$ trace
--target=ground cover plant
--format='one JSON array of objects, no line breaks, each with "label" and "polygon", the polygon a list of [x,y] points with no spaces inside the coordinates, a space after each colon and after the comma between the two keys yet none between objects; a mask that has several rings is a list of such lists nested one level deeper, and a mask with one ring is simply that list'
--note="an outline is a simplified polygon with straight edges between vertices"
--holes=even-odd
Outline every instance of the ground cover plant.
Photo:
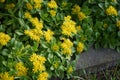
[{"label": "ground cover plant", "polygon": [[72,0],[0,0],[0,79],[5,80],[41,80],[47,80],[51,78],[52,77],[58,77],[62,79],[68,79],[72,77],[73,77],[73,72],[75,69],[75,64],[78,57],[78,55],[84,51],[88,50],[90,46],[94,43],[95,43],[95,47],[104,46],[104,47],[108,47],[118,50],[116,51],[120,51],[120,42],[119,44],[120,38],[120,18],[119,5],[118,5],[120,2],[116,0],[85,0],[87,1],[79,0],[76,1]]}]

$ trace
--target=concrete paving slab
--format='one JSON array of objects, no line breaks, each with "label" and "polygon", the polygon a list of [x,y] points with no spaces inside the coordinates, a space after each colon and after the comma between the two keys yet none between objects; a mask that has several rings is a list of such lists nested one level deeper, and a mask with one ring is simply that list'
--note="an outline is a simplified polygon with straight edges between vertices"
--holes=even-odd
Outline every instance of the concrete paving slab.
[{"label": "concrete paving slab", "polygon": [[[94,49],[92,46],[87,52],[83,52],[80,56],[76,64],[77,64],[76,67],[77,71],[79,69],[85,69],[97,66],[102,66],[104,64],[107,64],[107,65],[108,66],[114,65],[116,62],[116,61],[120,60],[120,53],[117,52],[117,51],[110,49],[106,49],[102,48],[98,49]],[[107,63],[110,63],[108,64]]]}]

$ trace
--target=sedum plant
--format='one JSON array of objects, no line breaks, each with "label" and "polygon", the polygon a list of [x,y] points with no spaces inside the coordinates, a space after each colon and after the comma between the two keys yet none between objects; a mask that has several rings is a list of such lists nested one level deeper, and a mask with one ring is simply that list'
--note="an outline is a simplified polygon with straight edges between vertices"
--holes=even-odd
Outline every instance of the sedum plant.
[{"label": "sedum plant", "polygon": [[53,78],[68,79],[73,78],[74,76],[73,72],[77,69],[75,69],[75,64],[78,57],[83,51],[87,51],[89,47],[95,43],[95,47],[97,47],[101,46],[113,48],[118,50],[119,52],[120,48],[120,43],[119,45],[120,37],[120,28],[119,9],[118,5],[119,1],[115,0],[76,0],[78,1],[70,0],[0,0],[0,65],[0,79],[5,80],[47,80],[51,78],[52,76]]},{"label": "sedum plant", "polygon": [[[73,77],[73,72],[75,69],[75,63],[77,59],[79,54],[88,49],[88,47],[92,44],[93,40],[92,19],[89,15],[88,13],[90,8],[86,7],[83,7],[78,4],[70,2],[71,1],[65,0],[14,0],[0,0],[0,10],[1,8],[0,15],[0,65],[0,79],[5,80],[9,79],[12,80],[43,80],[47,80],[51,78],[52,77],[56,78],[58,77],[62,79],[68,79],[72,77]],[[86,8],[89,10],[85,11]]]},{"label": "sedum plant", "polygon": [[[88,3],[90,3],[89,6],[90,7],[91,7],[92,13],[95,15],[92,15],[94,23],[94,28],[93,28],[95,35],[94,35],[96,40],[95,43],[95,47],[97,48],[103,46],[101,47],[115,49],[119,52],[120,52],[120,27],[119,29],[120,25],[119,27],[120,15],[120,10],[119,5],[120,1],[118,0],[94,0],[90,2]],[[94,5],[95,4],[95,6],[91,6]]]}]

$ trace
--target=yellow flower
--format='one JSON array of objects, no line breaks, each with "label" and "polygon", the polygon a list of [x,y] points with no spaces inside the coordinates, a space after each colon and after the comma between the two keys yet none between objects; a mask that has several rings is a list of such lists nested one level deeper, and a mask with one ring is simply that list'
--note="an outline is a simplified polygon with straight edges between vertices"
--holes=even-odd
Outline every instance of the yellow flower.
[{"label": "yellow flower", "polygon": [[77,4],[73,6],[72,10],[72,14],[78,14],[80,12],[81,8],[80,9],[79,4],[78,6]]},{"label": "yellow flower", "polygon": [[86,16],[83,12],[79,12],[78,15],[78,19],[81,21],[86,18]]},{"label": "yellow flower", "polygon": [[44,64],[46,60],[46,58],[42,56],[38,55],[35,53],[34,53],[30,56],[29,60],[30,58],[30,60],[33,64],[33,71],[34,73],[40,71],[45,71],[45,67]]},{"label": "yellow flower", "polygon": [[52,8],[57,8],[58,7],[56,2],[54,0],[50,0],[52,1],[49,1],[47,5],[48,5],[49,8],[54,9]]},{"label": "yellow flower", "polygon": [[63,43],[61,44],[62,50],[62,54],[66,55],[67,56],[71,56],[72,55],[72,51],[71,48],[68,48],[67,44]]},{"label": "yellow flower", "polygon": [[29,3],[27,3],[26,6],[28,10],[32,10],[33,8],[33,6]]},{"label": "yellow flower", "polygon": [[44,34],[44,36],[47,42],[51,42],[50,41],[52,38],[54,34],[54,32],[52,32],[52,31],[48,29]]},{"label": "yellow flower", "polygon": [[54,10],[50,10],[50,12],[49,12],[51,16],[54,16],[52,17],[56,16],[56,11]]},{"label": "yellow flower", "polygon": [[30,56],[30,61],[32,62],[39,61],[40,65],[41,64],[45,63],[46,59],[44,56],[36,55],[38,54],[34,53]]},{"label": "yellow flower", "polygon": [[63,54],[67,56],[71,56],[72,54],[72,50],[71,49],[73,45],[73,43],[68,39],[64,39],[63,37],[64,42],[61,44],[62,52]]},{"label": "yellow flower", "polygon": [[30,21],[31,22],[33,26],[35,26],[36,29],[41,30],[43,27],[43,23],[39,21],[37,17],[33,18],[31,18]]},{"label": "yellow flower", "polygon": [[72,33],[76,34],[76,28],[75,27],[76,23],[75,22],[71,20],[71,16],[68,16],[64,18],[65,21],[63,23],[61,27],[62,31],[62,34],[69,36],[72,36]]},{"label": "yellow flower", "polygon": [[31,39],[36,41],[39,42],[41,37],[43,34],[44,33],[40,30],[36,29],[32,29],[30,30],[26,30],[23,32],[31,38]]},{"label": "yellow flower", "polygon": [[52,47],[53,52],[54,51],[58,51],[59,50],[59,46],[56,44],[55,43]]},{"label": "yellow flower", "polygon": [[73,72],[73,68],[74,67],[70,66],[67,71],[69,74]]},{"label": "yellow flower", "polygon": [[62,6],[64,7],[67,6],[67,2],[62,2]]},{"label": "yellow flower", "polygon": [[0,3],[4,3],[6,1],[4,0],[0,0]]},{"label": "yellow flower", "polygon": [[36,9],[40,9],[41,8],[41,4],[40,3],[36,3],[35,5],[34,3],[34,8]]},{"label": "yellow flower", "polygon": [[81,52],[80,53],[84,50],[84,44],[80,42],[79,41],[77,48],[77,52]]},{"label": "yellow flower", "polygon": [[77,26],[76,28],[78,32],[79,31],[82,29],[81,26]]},{"label": "yellow flower", "polygon": [[106,10],[106,14],[111,16],[114,15],[112,16],[117,16],[118,14],[117,10],[112,6],[109,6]]},{"label": "yellow flower", "polygon": [[56,67],[56,70],[59,66],[59,62],[55,62],[53,65],[55,69]]},{"label": "yellow flower", "polygon": [[15,66],[15,67],[17,71],[17,76],[26,76],[27,74],[28,67],[27,69],[22,62],[18,62]]},{"label": "yellow flower", "polygon": [[73,46],[73,43],[69,40],[71,39],[67,39],[63,38],[64,42],[69,48]]},{"label": "yellow flower", "polygon": [[43,0],[33,0],[35,4],[36,3],[42,3]]},{"label": "yellow flower", "polygon": [[39,63],[39,61],[35,61],[34,63],[33,61],[33,69],[32,69],[34,73],[41,71],[45,71],[46,69],[44,65]]},{"label": "yellow flower", "polygon": [[10,36],[2,32],[0,32],[0,45],[4,46],[5,45],[8,43],[11,38]]},{"label": "yellow flower", "polygon": [[33,0],[34,2],[34,8],[36,9],[40,9],[41,7],[42,0]]},{"label": "yellow flower", "polygon": [[9,3],[11,4],[7,4],[5,8],[6,9],[12,9],[16,6],[15,5],[14,3]]},{"label": "yellow flower", "polygon": [[116,24],[120,31],[120,19],[119,22],[118,20]]},{"label": "yellow flower", "polygon": [[30,13],[31,12],[25,12],[24,17],[27,19],[31,19],[32,17]]},{"label": "yellow flower", "polygon": [[10,76],[8,72],[3,72],[5,73],[0,73],[0,80],[14,80],[14,77],[12,76]]},{"label": "yellow flower", "polygon": [[48,78],[49,74],[47,72],[43,72],[40,74],[39,75],[37,80],[48,80]]},{"label": "yellow flower", "polygon": [[71,16],[69,15],[66,17],[64,17],[64,20],[67,21],[71,20]]}]

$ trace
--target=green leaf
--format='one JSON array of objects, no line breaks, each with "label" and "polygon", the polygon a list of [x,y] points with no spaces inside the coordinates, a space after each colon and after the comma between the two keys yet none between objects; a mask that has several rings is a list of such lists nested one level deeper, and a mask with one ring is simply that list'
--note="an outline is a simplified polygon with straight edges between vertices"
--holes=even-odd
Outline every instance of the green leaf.
[{"label": "green leaf", "polygon": [[22,47],[22,42],[15,41],[15,48],[17,49],[21,49]]},{"label": "green leaf", "polygon": [[91,10],[87,7],[89,6],[84,6],[82,10],[86,15],[90,15],[91,14]]},{"label": "green leaf", "polygon": [[[2,64],[2,61],[4,61],[4,57],[0,55],[0,64]],[[1,66],[2,65],[0,65],[0,66]]]},{"label": "green leaf", "polygon": [[48,48],[48,46],[43,43],[41,43],[41,46],[44,48]]},{"label": "green leaf", "polygon": [[115,45],[111,43],[109,44],[111,45],[109,45],[111,49],[115,49]]},{"label": "green leaf", "polygon": [[14,46],[15,39],[16,38],[12,38],[10,42],[12,47],[13,44]]},{"label": "green leaf", "polygon": [[50,70],[52,70],[53,72],[54,69],[53,65],[52,67],[51,65]]},{"label": "green leaf", "polygon": [[108,44],[106,42],[104,45],[104,48],[108,48]]},{"label": "green leaf", "polygon": [[98,43],[96,43],[95,46],[96,49],[100,48],[100,44]]},{"label": "green leaf", "polygon": [[19,22],[21,26],[24,26],[25,24],[23,19],[18,18]]},{"label": "green leaf", "polygon": [[101,33],[97,32],[95,34],[96,39],[101,35],[99,34]]},{"label": "green leaf", "polygon": [[7,56],[8,56],[9,50],[7,49],[3,49],[2,54],[2,55]]},{"label": "green leaf", "polygon": [[120,31],[118,31],[118,37],[120,37]]},{"label": "green leaf", "polygon": [[93,32],[92,28],[89,28],[85,30],[85,34],[89,35]]},{"label": "green leaf", "polygon": [[120,47],[117,47],[117,51],[120,52]]},{"label": "green leaf", "polygon": [[23,15],[22,11],[19,11],[18,14],[19,17],[21,18]]},{"label": "green leaf", "polygon": [[14,32],[18,35],[24,35],[24,33],[20,32],[22,31],[17,30]]},{"label": "green leaf", "polygon": [[58,52],[56,52],[57,56],[61,58],[62,60],[63,58],[63,56]]},{"label": "green leaf", "polygon": [[15,23],[13,19],[11,20],[9,20],[4,24],[9,25],[14,24]]},{"label": "green leaf", "polygon": [[5,66],[7,66],[7,61],[2,61],[2,64]]},{"label": "green leaf", "polygon": [[4,25],[0,25],[0,32],[4,32],[5,30]]},{"label": "green leaf", "polygon": [[103,3],[99,3],[98,5],[100,8],[104,10]]}]

